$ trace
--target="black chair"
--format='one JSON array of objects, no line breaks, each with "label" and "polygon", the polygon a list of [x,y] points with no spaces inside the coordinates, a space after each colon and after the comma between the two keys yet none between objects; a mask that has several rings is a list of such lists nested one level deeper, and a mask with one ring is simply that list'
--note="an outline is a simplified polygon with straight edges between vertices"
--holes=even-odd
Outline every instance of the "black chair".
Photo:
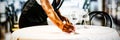
[{"label": "black chair", "polygon": [[113,21],[111,16],[107,13],[102,11],[94,11],[89,13],[90,19],[90,25],[92,25],[92,23],[91,23],[94,17],[95,19],[95,17],[98,18],[100,20],[104,21],[103,22],[102,24],[104,25],[101,26],[110,26],[108,27],[112,28],[112,21]]}]

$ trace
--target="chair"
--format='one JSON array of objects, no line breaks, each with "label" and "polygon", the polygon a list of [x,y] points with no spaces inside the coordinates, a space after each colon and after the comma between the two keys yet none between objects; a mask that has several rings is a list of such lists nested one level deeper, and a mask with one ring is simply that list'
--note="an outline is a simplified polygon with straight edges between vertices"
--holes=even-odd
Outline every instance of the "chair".
[{"label": "chair", "polygon": [[[90,19],[90,25],[92,25],[92,21],[94,17],[98,18],[100,21],[102,18],[103,23],[102,27],[103,26],[110,26],[108,27],[112,28],[112,22],[113,22],[112,18],[108,13],[101,11],[94,11],[89,13]],[[103,21],[102,17],[103,18],[105,19]]]}]

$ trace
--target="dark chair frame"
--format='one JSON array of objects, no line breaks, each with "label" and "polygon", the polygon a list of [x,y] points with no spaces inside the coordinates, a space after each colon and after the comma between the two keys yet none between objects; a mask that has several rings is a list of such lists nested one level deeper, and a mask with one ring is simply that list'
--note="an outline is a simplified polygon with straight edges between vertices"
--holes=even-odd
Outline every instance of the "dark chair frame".
[{"label": "dark chair frame", "polygon": [[107,26],[108,21],[107,23],[108,19],[110,23],[110,28],[112,28],[113,20],[111,16],[107,13],[102,11],[94,11],[89,13],[90,19],[90,25],[93,18],[94,17],[98,15],[99,13],[102,17],[103,15],[105,20],[105,25],[103,26]]}]

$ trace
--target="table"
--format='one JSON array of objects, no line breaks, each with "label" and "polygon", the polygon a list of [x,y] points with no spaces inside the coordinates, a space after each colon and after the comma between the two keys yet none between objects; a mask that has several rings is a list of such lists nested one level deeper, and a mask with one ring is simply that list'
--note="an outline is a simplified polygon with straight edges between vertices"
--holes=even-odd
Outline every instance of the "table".
[{"label": "table", "polygon": [[70,34],[63,32],[57,27],[53,25],[44,25],[42,26],[34,26],[21,29],[18,30],[12,33],[12,35],[11,40],[120,40],[120,38],[117,31],[114,29],[107,27],[98,26],[84,25],[75,25],[75,29],[77,34]]}]

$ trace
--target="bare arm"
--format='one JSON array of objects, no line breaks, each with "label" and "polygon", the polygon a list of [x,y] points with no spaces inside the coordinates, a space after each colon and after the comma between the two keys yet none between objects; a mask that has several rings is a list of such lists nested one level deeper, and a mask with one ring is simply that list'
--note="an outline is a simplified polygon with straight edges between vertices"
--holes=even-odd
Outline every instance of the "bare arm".
[{"label": "bare arm", "polygon": [[41,0],[40,3],[41,1],[41,5],[50,19],[51,19],[51,21],[61,29],[62,29],[64,25],[60,19],[57,15],[52,6],[49,2],[48,0]]},{"label": "bare arm", "polygon": [[47,15],[53,23],[59,27],[62,31],[69,33],[73,31],[74,31],[74,28],[71,24],[67,23],[65,25],[62,21],[62,19],[61,21],[57,14],[54,10],[52,6],[49,2],[48,0],[40,0],[42,8],[44,9]]}]

